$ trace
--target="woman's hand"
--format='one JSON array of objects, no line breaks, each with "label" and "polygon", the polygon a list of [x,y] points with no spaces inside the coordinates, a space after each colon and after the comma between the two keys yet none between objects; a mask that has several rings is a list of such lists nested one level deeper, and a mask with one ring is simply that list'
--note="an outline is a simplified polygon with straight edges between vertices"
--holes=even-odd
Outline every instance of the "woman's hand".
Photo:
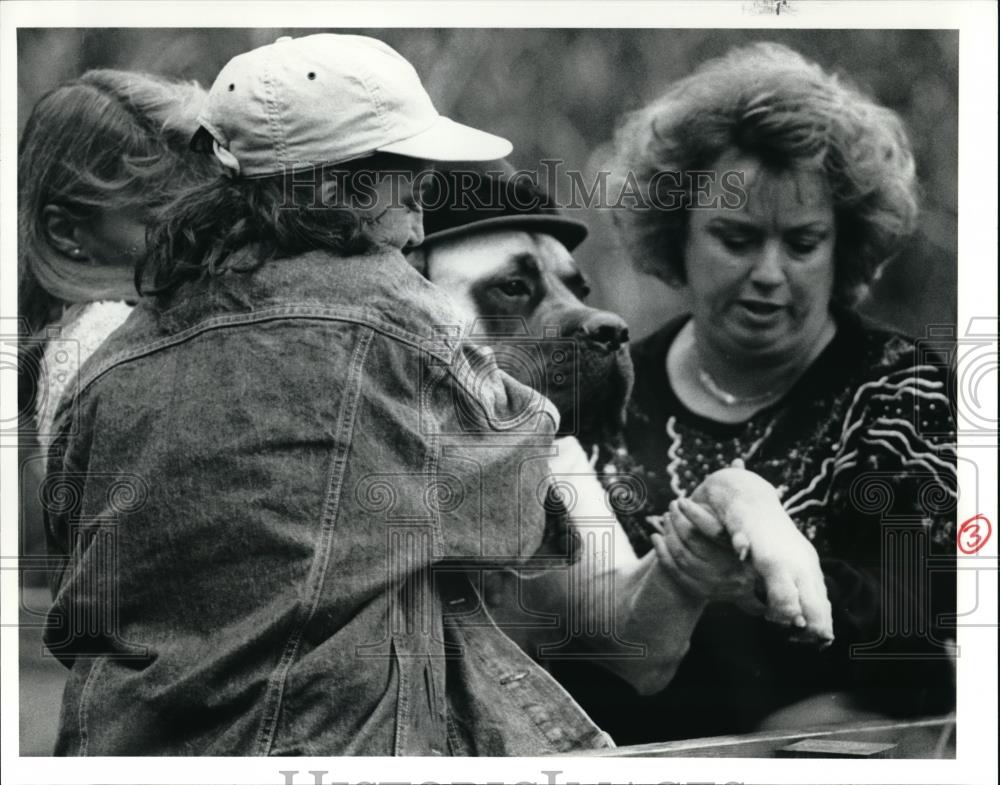
[{"label": "woman's hand", "polygon": [[650,519],[650,523],[658,530],[650,537],[661,565],[685,592],[703,601],[727,601],[735,603],[745,611],[755,615],[764,614],[765,607],[756,594],[757,573],[749,563],[741,561],[732,548],[720,522],[704,508],[686,499],[679,499],[671,503],[668,514],[659,519]]}]

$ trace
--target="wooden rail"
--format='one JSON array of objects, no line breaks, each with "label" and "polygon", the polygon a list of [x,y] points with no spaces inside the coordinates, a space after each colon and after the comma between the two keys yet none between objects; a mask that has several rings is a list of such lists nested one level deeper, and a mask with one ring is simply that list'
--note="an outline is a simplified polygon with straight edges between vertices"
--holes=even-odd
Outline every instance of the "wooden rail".
[{"label": "wooden rail", "polygon": [[[895,758],[953,758],[955,748],[955,719],[953,715],[908,721],[882,721],[820,726],[801,730],[785,730],[726,736],[680,740],[582,752],[576,755],[607,757],[807,757],[852,758],[884,757]],[[796,744],[810,740],[821,742],[817,744]]]}]

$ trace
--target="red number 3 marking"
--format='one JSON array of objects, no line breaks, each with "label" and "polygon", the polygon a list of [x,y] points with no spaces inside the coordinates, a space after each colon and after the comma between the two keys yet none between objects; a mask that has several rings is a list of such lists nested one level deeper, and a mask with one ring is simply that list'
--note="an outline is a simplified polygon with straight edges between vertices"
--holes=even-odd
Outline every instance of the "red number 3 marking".
[{"label": "red number 3 marking", "polygon": [[971,555],[976,553],[985,546],[992,534],[991,524],[985,516],[979,514],[967,520],[959,526],[957,544],[959,549],[963,554]]}]

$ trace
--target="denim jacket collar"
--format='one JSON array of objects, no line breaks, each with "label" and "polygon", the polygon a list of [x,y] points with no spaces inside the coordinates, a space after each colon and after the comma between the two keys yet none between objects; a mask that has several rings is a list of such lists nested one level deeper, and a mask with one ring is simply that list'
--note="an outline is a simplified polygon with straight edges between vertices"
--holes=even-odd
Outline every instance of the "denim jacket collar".
[{"label": "denim jacket collar", "polygon": [[[207,286],[201,281],[183,285],[166,300],[157,304],[161,329],[170,334],[182,331],[210,317],[232,313],[248,313],[270,308],[285,309],[327,307],[356,312],[359,319],[369,323],[381,323],[393,332],[400,331],[419,341],[439,340],[449,355],[457,346],[462,326],[455,323],[456,306],[446,292],[430,282],[408,263],[402,253],[392,248],[379,249],[367,254],[341,257],[329,252],[317,251],[255,264],[255,248],[246,248],[231,259],[226,270],[209,281]],[[429,331],[427,325],[435,325],[435,330]]]}]

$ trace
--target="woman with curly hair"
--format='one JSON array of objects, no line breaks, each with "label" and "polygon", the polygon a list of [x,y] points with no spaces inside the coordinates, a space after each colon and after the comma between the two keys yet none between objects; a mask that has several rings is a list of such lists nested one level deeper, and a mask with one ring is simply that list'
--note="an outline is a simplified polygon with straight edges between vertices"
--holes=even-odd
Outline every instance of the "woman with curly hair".
[{"label": "woman with curly hair", "polygon": [[[954,611],[955,434],[946,368],[905,335],[862,319],[854,309],[915,227],[917,208],[914,162],[902,123],[894,113],[786,47],[761,42],[706,63],[626,120],[617,136],[620,175],[639,184],[643,198],[617,218],[635,265],[683,292],[690,310],[632,347],[636,381],[622,444],[611,446],[604,458],[605,478],[631,472],[647,489],[644,508],[620,516],[639,555],[652,549],[689,604],[666,621],[690,646],[668,687],[652,698],[640,698],[584,664],[563,667],[561,676],[589,712],[620,744],[947,710],[954,701],[944,615]],[[833,623],[780,614],[772,607],[773,575],[762,569],[753,552],[782,569],[791,595]],[[723,532],[735,511],[748,528],[750,558],[743,561]]]}]

